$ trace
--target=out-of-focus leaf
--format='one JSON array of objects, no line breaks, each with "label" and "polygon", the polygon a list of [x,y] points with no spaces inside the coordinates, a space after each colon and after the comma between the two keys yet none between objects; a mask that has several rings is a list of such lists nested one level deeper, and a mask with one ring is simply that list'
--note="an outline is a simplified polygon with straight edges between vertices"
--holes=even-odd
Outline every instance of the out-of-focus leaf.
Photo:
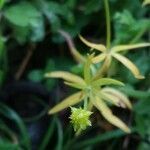
[{"label": "out-of-focus leaf", "polygon": [[93,0],[89,0],[91,1],[86,1],[86,2],[84,5],[85,12],[84,10],[85,14],[91,14],[91,13],[99,11],[102,7],[103,2],[101,1]]},{"label": "out-of-focus leaf", "polygon": [[5,42],[4,44],[5,40],[0,34],[0,59],[2,57],[5,46]]},{"label": "out-of-focus leaf", "polygon": [[55,149],[56,150],[62,150],[63,142],[63,130],[62,125],[60,121],[60,120],[57,119],[56,122],[57,130],[57,134],[58,138],[57,143]]},{"label": "out-of-focus leaf", "polygon": [[16,25],[24,27],[28,26],[32,24],[37,24],[39,17],[41,17],[41,15],[38,11],[34,6],[27,2],[22,2],[16,5],[12,6],[11,6],[6,9],[4,14],[6,18],[9,21],[15,25]]},{"label": "out-of-focus leaf", "polygon": [[30,148],[31,150],[31,147],[28,133],[27,132],[26,128],[23,122],[19,116],[11,109],[5,105],[1,103],[0,104],[0,113],[7,118],[15,122],[16,125],[20,131],[20,136],[19,141],[20,139],[20,144],[25,147],[25,148],[29,150]]},{"label": "out-of-focus leaf", "polygon": [[91,145],[95,145],[102,142],[112,139],[117,138],[119,138],[125,135],[125,133],[120,130],[115,130],[113,131],[105,132],[105,133],[98,135],[97,135],[94,137],[84,140],[80,142],[77,142],[79,143],[74,146],[79,149],[80,149],[87,146]]},{"label": "out-of-focus leaf", "polygon": [[56,118],[55,118],[51,121],[50,122],[48,128],[48,129],[45,134],[41,143],[39,147],[39,150],[44,150],[48,144],[51,138],[54,131],[55,126],[56,122],[55,124],[56,121]]},{"label": "out-of-focus leaf", "polygon": [[44,28],[44,21],[40,11],[37,10],[31,3],[27,2],[21,2],[16,5],[12,6],[9,7],[5,10],[4,15],[7,20],[14,25],[13,28],[14,33],[14,37],[21,43],[23,43],[27,40],[36,41],[41,41],[44,37],[45,33]]},{"label": "out-of-focus leaf", "polygon": [[150,29],[150,21],[147,19],[142,19],[136,20],[128,10],[124,10],[123,12],[117,12],[114,16],[114,20],[115,26],[114,24],[115,32],[115,37],[113,42],[115,45],[120,44],[124,44],[134,41],[132,42],[136,42],[140,40],[142,35],[147,31]]},{"label": "out-of-focus leaf", "polygon": [[3,150],[20,150],[20,148],[18,144],[16,144],[10,143],[6,141],[1,141],[0,139],[0,149]]},{"label": "out-of-focus leaf", "polygon": [[37,82],[41,82],[43,79],[43,74],[42,70],[31,70],[33,71],[28,74],[28,78],[32,81]]},{"label": "out-of-focus leaf", "polygon": [[0,9],[2,9],[5,3],[5,0],[0,0]]}]

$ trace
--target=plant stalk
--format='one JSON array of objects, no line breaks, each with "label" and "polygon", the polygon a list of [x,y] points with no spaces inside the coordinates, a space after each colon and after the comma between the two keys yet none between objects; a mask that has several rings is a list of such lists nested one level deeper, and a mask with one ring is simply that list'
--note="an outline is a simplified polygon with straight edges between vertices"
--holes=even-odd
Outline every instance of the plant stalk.
[{"label": "plant stalk", "polygon": [[106,44],[108,51],[110,49],[111,35],[111,31],[110,18],[110,11],[109,4],[108,0],[104,0],[105,13],[106,17],[106,33],[107,35]]}]

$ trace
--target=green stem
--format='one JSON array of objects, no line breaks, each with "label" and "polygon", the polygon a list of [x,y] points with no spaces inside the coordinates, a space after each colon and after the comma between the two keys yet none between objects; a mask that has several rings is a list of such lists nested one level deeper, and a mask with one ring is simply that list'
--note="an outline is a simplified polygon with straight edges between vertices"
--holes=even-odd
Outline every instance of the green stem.
[{"label": "green stem", "polygon": [[107,39],[106,44],[108,50],[110,48],[111,36],[111,32],[110,19],[110,13],[109,4],[108,0],[104,0],[105,11],[106,17],[106,27]]},{"label": "green stem", "polygon": [[84,109],[87,110],[88,102],[87,96],[84,100]]}]

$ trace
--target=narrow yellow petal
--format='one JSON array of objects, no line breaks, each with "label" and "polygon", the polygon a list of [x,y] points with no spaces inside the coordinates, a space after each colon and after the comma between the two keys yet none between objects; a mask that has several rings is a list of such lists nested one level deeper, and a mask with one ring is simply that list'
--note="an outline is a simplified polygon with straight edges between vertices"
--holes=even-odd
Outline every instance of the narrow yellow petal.
[{"label": "narrow yellow petal", "polygon": [[124,102],[123,104],[121,103],[120,105],[120,100],[114,96],[109,94],[102,91],[99,91],[98,94],[101,98],[110,103],[118,107],[120,107],[125,108]]},{"label": "narrow yellow petal", "polygon": [[92,61],[94,63],[98,63],[102,61],[106,58],[106,54],[104,53],[101,54],[93,58]]},{"label": "narrow yellow petal", "polygon": [[109,85],[113,84],[111,85],[117,85],[124,86],[124,83],[114,79],[108,78],[101,78],[92,82],[92,86],[98,86]]},{"label": "narrow yellow petal", "polygon": [[107,97],[108,97],[109,100],[115,103],[119,106],[124,108],[127,107],[130,109],[132,109],[132,105],[128,98],[123,93],[116,89],[107,87],[105,88],[104,88],[100,91]]},{"label": "narrow yellow petal", "polygon": [[60,78],[65,80],[71,82],[82,84],[85,84],[84,80],[80,77],[71,73],[64,71],[56,71],[48,73],[47,74],[46,72],[45,77],[54,78]]},{"label": "narrow yellow petal", "polygon": [[100,111],[103,116],[107,121],[121,129],[125,132],[129,133],[131,132],[130,130],[125,123],[123,123],[120,119],[113,115],[112,111],[110,109],[99,97],[94,97],[96,98],[92,100],[94,106]]},{"label": "narrow yellow petal", "polygon": [[85,60],[84,56],[81,55],[76,48],[72,39],[69,33],[66,32],[62,30],[58,30],[58,31],[65,39],[66,40],[71,53],[74,58],[78,63],[82,63],[86,61]]},{"label": "narrow yellow petal", "polygon": [[106,47],[104,45],[100,44],[98,44],[92,43],[88,41],[81,36],[79,36],[80,40],[86,45],[91,48],[98,50],[102,52],[106,51]]},{"label": "narrow yellow petal", "polygon": [[141,75],[140,72],[136,66],[127,58],[119,54],[113,53],[115,54],[112,54],[114,58],[115,58],[119,61],[130,70],[135,77],[135,78],[140,79],[144,79],[144,76]]},{"label": "narrow yellow petal", "polygon": [[90,65],[91,67],[91,62],[93,55],[88,55],[84,65],[84,79],[86,83],[90,83],[91,79],[91,70]]},{"label": "narrow yellow petal", "polygon": [[52,114],[53,114],[58,112],[70,106],[74,105],[78,103],[82,100],[83,100],[84,96],[83,92],[78,92],[68,97],[61,102],[55,106],[47,113]]},{"label": "narrow yellow petal", "polygon": [[86,88],[86,85],[84,85],[76,83],[68,82],[64,82],[65,84],[71,87],[76,88],[81,90],[82,89]]},{"label": "narrow yellow petal", "polygon": [[121,45],[115,46],[111,49],[112,51],[117,52],[129,50],[135,49],[139,48],[146,47],[150,46],[150,43],[139,43],[139,44],[125,45]]}]

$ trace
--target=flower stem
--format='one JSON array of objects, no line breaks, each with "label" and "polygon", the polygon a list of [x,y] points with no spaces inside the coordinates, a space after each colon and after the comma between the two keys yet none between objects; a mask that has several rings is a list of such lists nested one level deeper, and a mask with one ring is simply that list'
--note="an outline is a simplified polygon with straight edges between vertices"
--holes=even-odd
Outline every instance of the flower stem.
[{"label": "flower stem", "polygon": [[87,96],[84,100],[84,109],[87,110],[88,102]]},{"label": "flower stem", "polygon": [[106,17],[106,27],[107,39],[106,43],[107,49],[110,49],[111,36],[111,32],[110,19],[110,13],[109,4],[108,0],[104,0],[105,11]]}]

